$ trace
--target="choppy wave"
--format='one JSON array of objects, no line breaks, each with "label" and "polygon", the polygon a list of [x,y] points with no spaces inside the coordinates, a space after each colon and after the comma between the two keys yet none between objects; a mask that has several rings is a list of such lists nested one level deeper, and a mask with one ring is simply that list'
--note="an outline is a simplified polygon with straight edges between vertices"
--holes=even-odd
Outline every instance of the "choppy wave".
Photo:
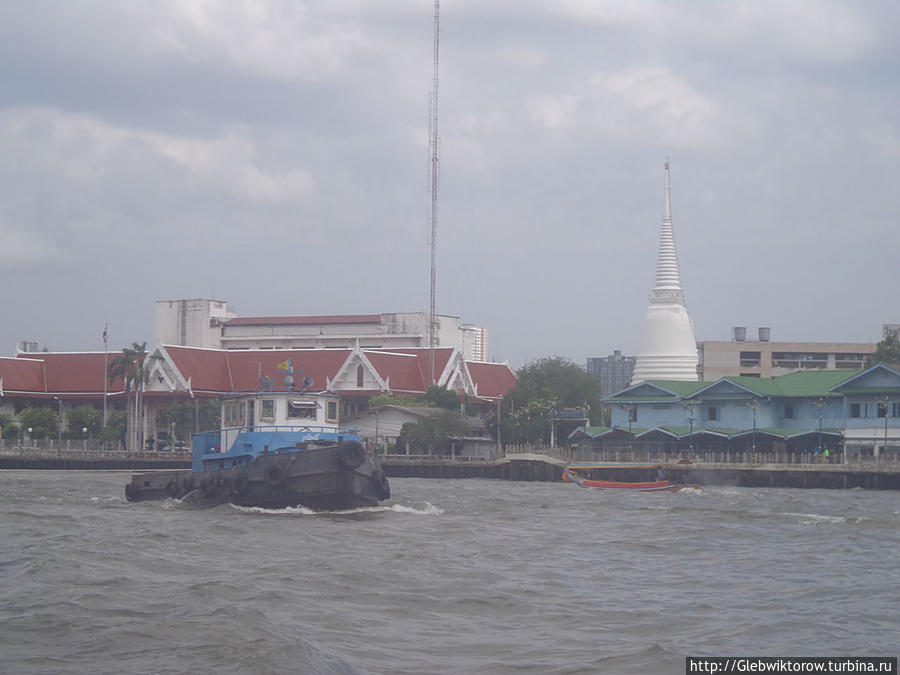
[{"label": "choppy wave", "polygon": [[[802,524],[810,524],[814,525],[823,524],[833,524],[846,523],[849,519],[844,516],[839,516],[823,514],[809,513],[801,513],[789,512],[784,515],[799,518]],[[860,522],[856,518],[855,522]]]},{"label": "choppy wave", "polygon": [[562,484],[475,480],[391,479],[396,498],[381,506],[337,512],[239,507],[196,508],[173,500],[132,504],[124,501],[124,476],[92,473],[0,472],[0,635],[1,671],[27,675],[42,673],[306,673],[651,673],[684,671],[683,655],[860,653],[892,655],[896,650],[896,610],[889,589],[900,584],[900,569],[885,552],[900,547],[897,492],[711,488],[677,494],[622,494],[572,489]]},{"label": "choppy wave", "polygon": [[277,509],[271,509],[233,505],[229,504],[228,507],[241,512],[269,515],[292,516],[324,516],[383,513],[391,512],[396,513],[420,515],[442,515],[445,511],[425,501],[423,506],[417,507],[400,504],[384,505],[369,507],[362,507],[354,509],[327,511],[316,511],[302,506]]}]

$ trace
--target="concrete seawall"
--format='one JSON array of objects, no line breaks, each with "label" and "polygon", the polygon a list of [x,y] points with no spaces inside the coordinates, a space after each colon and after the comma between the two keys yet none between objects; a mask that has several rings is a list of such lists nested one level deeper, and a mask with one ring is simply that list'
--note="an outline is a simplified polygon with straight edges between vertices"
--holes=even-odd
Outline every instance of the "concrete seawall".
[{"label": "concrete seawall", "polygon": [[425,457],[411,458],[400,456],[381,456],[382,467],[388,477],[459,478],[485,478],[524,481],[534,481],[549,482],[561,480],[562,470],[565,466],[565,461],[551,456],[536,454],[518,454],[492,460],[479,460],[455,461]]},{"label": "concrete seawall", "polygon": [[[720,485],[748,487],[844,489],[851,488],[900,490],[900,464],[753,464],[697,462],[689,464],[666,466],[667,477],[678,483],[701,486]],[[546,454],[522,453],[489,460],[456,458],[380,456],[387,477],[408,477],[453,479],[470,478],[549,482],[559,481],[567,461]],[[79,453],[2,453],[0,457],[0,470],[143,470],[190,469],[190,458],[185,455],[155,456],[145,453],[138,455]],[[656,470],[612,467],[596,470],[595,477],[607,480],[622,481],[653,480]]]},{"label": "concrete seawall", "polygon": [[773,487],[839,489],[856,488],[896,490],[900,489],[900,466],[885,467],[845,465],[769,465],[745,466],[705,464],[666,468],[668,476],[675,482],[702,485],[728,485],[746,487]]},{"label": "concrete seawall", "polygon": [[[858,488],[900,490],[900,465],[864,465],[770,464],[748,465],[729,463],[693,463],[682,465],[666,465],[667,476],[675,482],[690,485],[725,485],[745,487],[772,487],[836,489]],[[485,478],[528,481],[560,481],[565,461],[554,457],[535,453],[509,456],[496,460],[455,462],[446,460],[420,458],[409,460],[386,457],[381,460],[388,477],[457,478]],[[616,481],[631,481],[654,480],[655,469],[611,468],[596,470],[595,478]]]}]

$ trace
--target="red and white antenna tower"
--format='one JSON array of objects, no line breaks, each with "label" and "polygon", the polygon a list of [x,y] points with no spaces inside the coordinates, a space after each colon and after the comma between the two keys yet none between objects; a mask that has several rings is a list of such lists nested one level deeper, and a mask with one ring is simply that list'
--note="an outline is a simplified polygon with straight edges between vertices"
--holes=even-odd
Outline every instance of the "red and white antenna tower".
[{"label": "red and white antenna tower", "polygon": [[432,385],[436,383],[435,366],[435,350],[438,342],[436,304],[436,243],[438,212],[439,142],[438,129],[439,38],[439,0],[434,1],[434,43],[433,66],[433,86],[431,106],[430,131],[429,141],[431,152],[431,227],[430,250],[430,300],[429,323],[430,375]]}]

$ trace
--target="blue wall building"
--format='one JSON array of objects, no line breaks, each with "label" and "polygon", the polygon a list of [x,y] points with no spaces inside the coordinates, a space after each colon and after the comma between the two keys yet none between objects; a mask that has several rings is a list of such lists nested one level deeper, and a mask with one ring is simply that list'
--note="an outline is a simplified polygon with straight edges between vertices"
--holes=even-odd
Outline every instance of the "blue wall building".
[{"label": "blue wall building", "polygon": [[586,441],[594,447],[625,447],[660,451],[666,453],[690,450],[707,450],[803,453],[820,452],[844,452],[846,457],[882,457],[887,452],[894,459],[900,449],[900,372],[880,364],[864,370],[846,371],[803,371],[773,378],[725,377],[713,382],[650,380],[631,386],[603,399],[611,411],[611,427],[587,427],[577,430],[570,437],[584,447]]}]

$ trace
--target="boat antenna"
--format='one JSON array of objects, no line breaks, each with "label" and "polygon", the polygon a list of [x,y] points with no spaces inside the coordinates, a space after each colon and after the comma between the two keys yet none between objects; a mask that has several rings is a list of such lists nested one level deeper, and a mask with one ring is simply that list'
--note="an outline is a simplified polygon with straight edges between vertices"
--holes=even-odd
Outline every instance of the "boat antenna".
[{"label": "boat antenna", "polygon": [[429,143],[431,152],[431,205],[430,270],[430,289],[429,332],[428,343],[430,351],[430,384],[434,386],[436,382],[435,373],[435,349],[438,341],[436,307],[436,243],[438,212],[438,169],[439,165],[438,126],[439,38],[439,0],[434,0],[434,7],[433,84],[431,110]]}]

